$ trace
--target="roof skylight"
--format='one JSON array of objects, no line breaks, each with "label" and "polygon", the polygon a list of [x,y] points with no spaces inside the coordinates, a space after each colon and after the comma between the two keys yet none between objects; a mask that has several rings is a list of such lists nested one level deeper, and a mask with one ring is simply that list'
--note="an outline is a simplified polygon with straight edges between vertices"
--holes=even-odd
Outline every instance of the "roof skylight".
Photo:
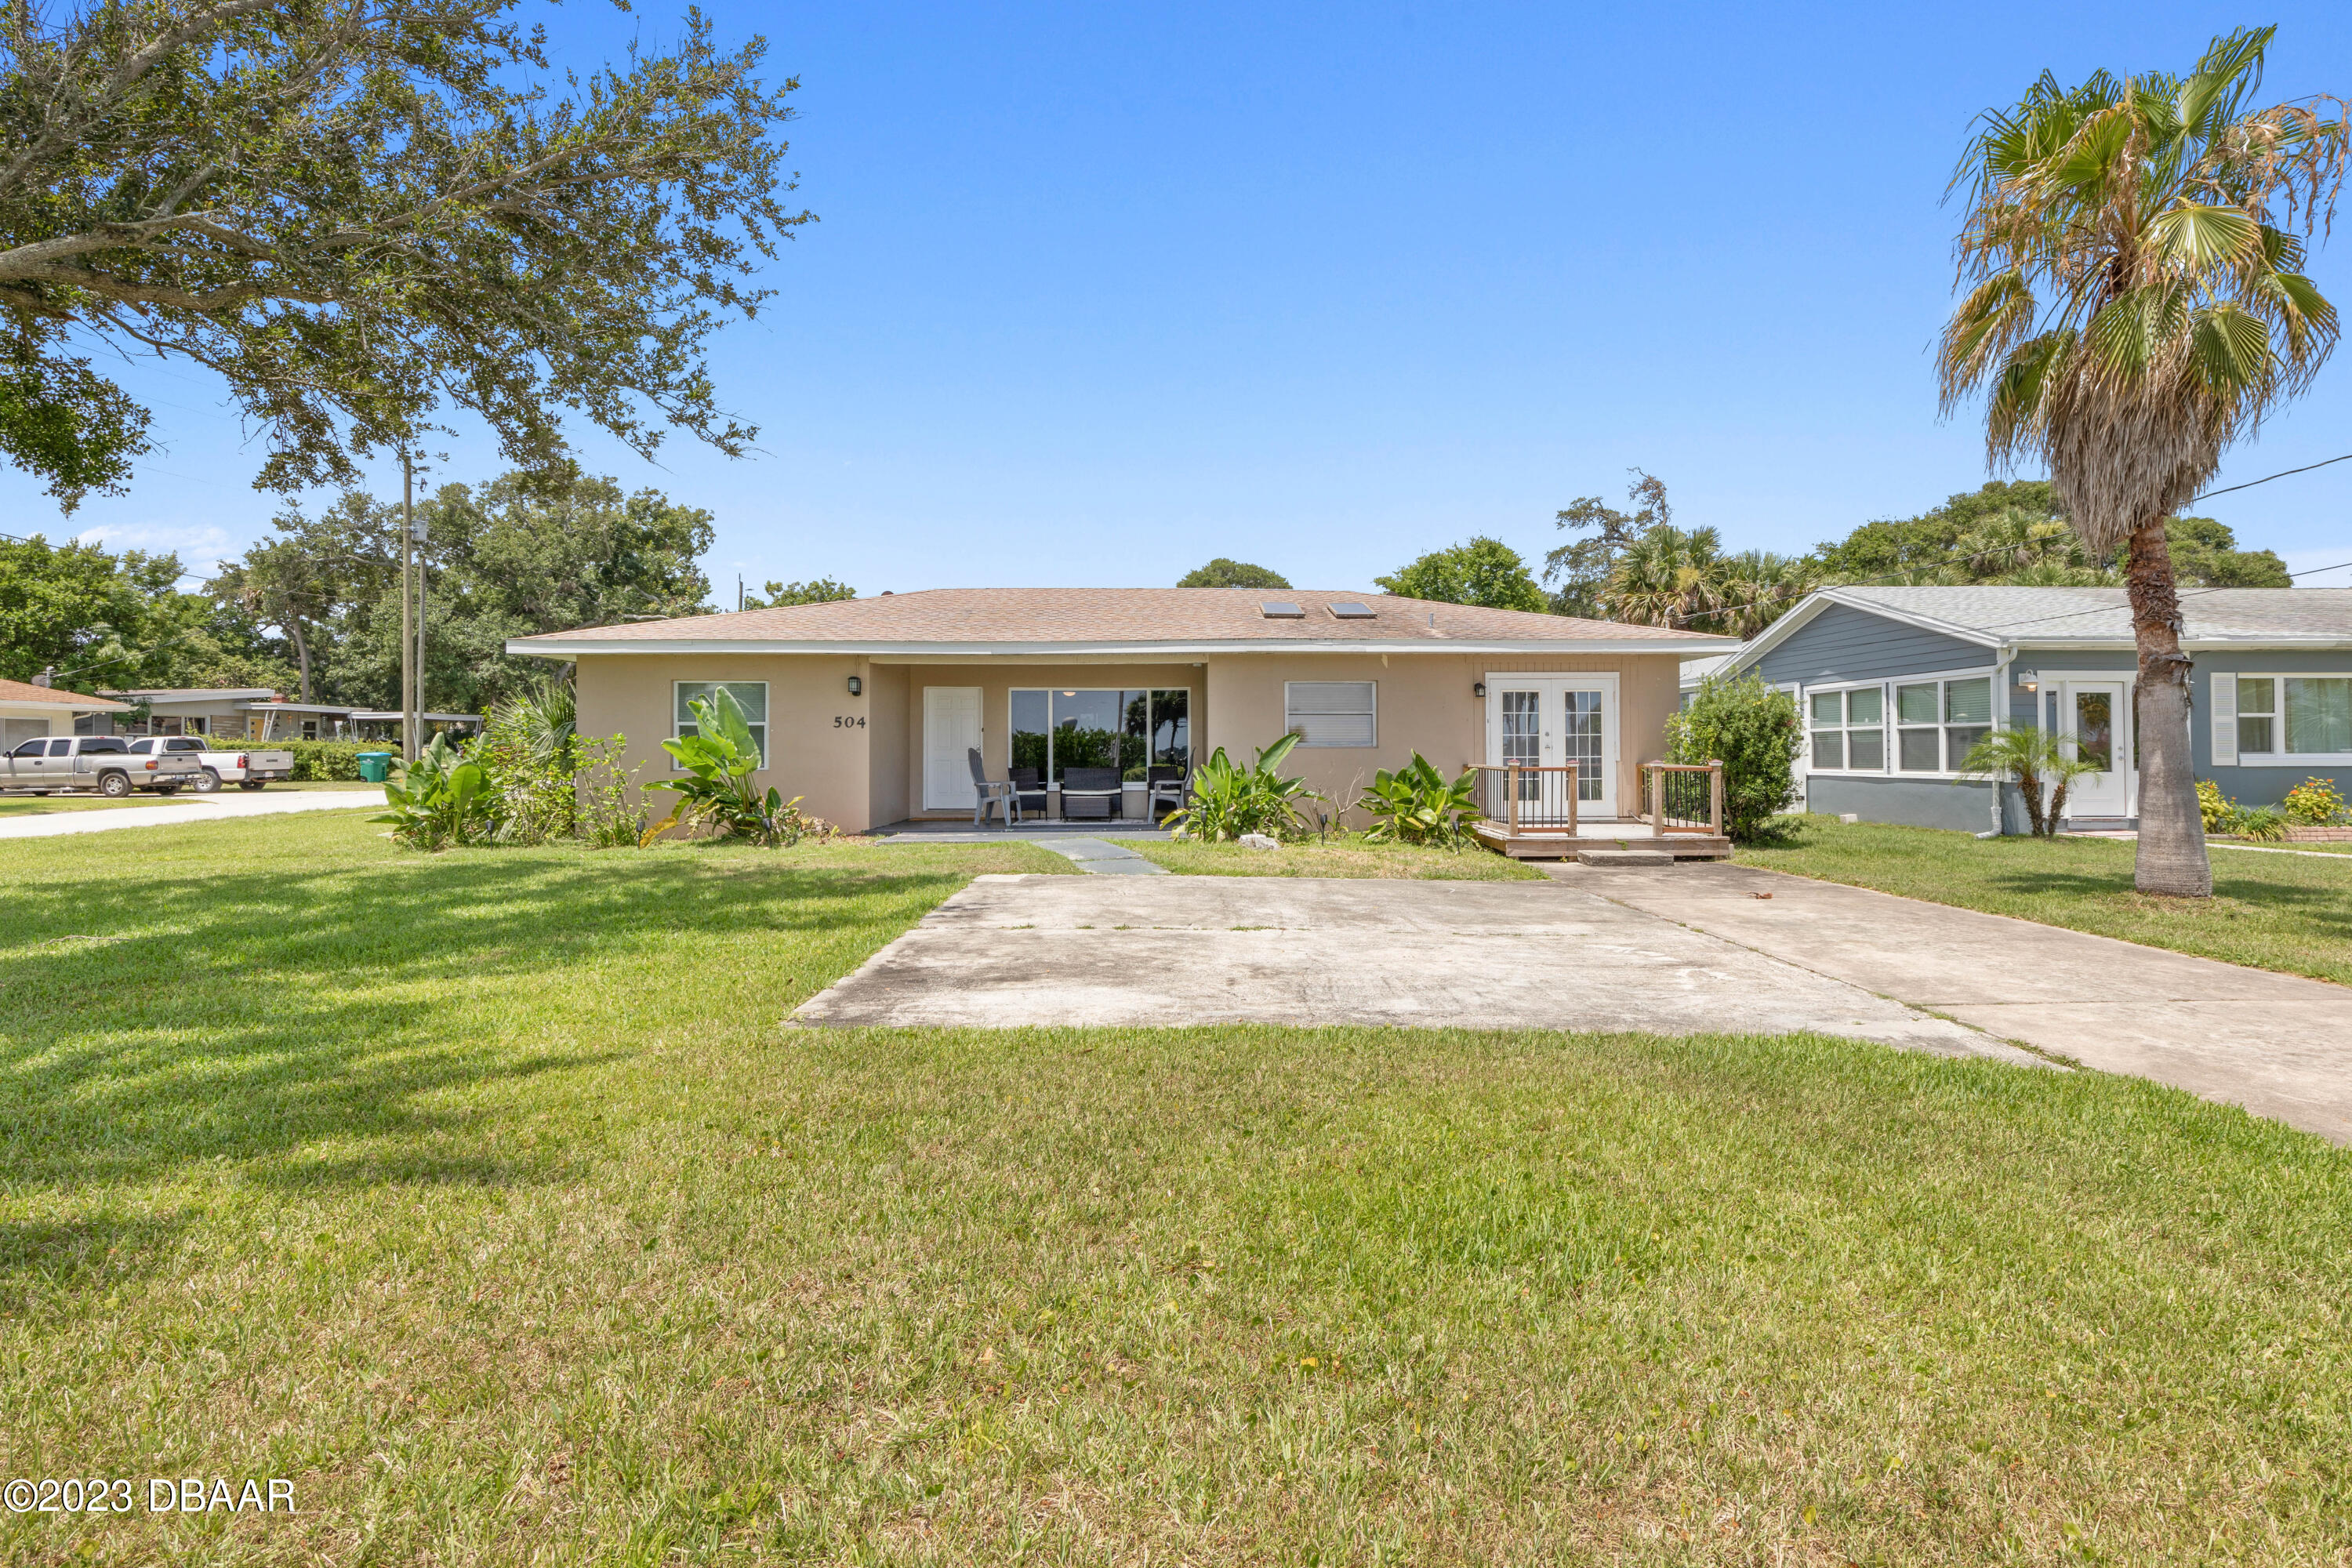
[{"label": "roof skylight", "polygon": [[1266,618],[1304,618],[1305,612],[1298,603],[1286,601],[1270,601],[1260,603],[1261,615]]},{"label": "roof skylight", "polygon": [[1364,603],[1358,601],[1337,601],[1329,604],[1328,607],[1334,617],[1343,619],[1363,619],[1375,618],[1375,613]]}]

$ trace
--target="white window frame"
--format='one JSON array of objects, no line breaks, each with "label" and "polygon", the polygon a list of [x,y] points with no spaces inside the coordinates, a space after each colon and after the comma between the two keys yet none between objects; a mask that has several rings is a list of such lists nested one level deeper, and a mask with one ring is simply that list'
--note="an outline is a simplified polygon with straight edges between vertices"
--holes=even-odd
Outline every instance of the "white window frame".
[{"label": "white window frame", "polygon": [[[1805,745],[1802,756],[1805,771],[1843,775],[1880,776],[1892,771],[1894,742],[1890,682],[1884,680],[1811,684],[1797,694],[1804,728]],[[1832,726],[1815,726],[1811,701],[1816,695],[1838,695],[1842,722],[1833,727],[1845,739],[1841,754],[1844,761],[1835,768],[1821,766],[1814,760],[1812,739],[1817,728],[1825,733]],[[1876,768],[1855,768],[1851,762],[1851,731],[1858,728],[1865,731],[1875,728],[1882,735],[1882,764]],[[1845,720],[1851,706],[1846,694],[1859,690],[1878,690],[1881,700],[1881,719],[1876,725],[1855,726]]]},{"label": "white window frame", "polygon": [[[1992,692],[1992,712],[1983,725],[1986,732],[2009,726],[2009,713],[2001,703],[2004,673],[2000,666],[1974,666],[1964,670],[1923,670],[1917,675],[1885,675],[1873,682],[1822,682],[1797,688],[1797,711],[1804,721],[1804,771],[1808,773],[1833,773],[1839,778],[1940,778],[1940,782],[1959,779],[1959,758],[1950,755],[1952,729],[1979,729],[1975,724],[1955,724],[1943,717],[1951,704],[1947,687],[1965,679],[1981,679]],[[1878,769],[1817,769],[1813,764],[1813,694],[1817,691],[1853,691],[1854,687],[1883,687],[1887,695],[1878,700],[1886,733],[1886,766]],[[1904,724],[1895,709],[1895,688],[1936,686],[1936,721],[1931,724]],[[1936,733],[1936,769],[1906,769],[1903,763],[1903,732],[1907,729],[1932,729]]]},{"label": "white window frame", "polygon": [[[746,721],[761,759],[756,771],[765,771],[772,765],[769,742],[772,695],[769,682],[740,680],[673,680],[672,740],[692,731],[693,726],[681,716],[686,711],[683,689],[689,687],[708,689],[756,687],[760,689],[761,719],[756,721]],[[675,757],[666,752],[673,774],[685,772]]]},{"label": "white window frame", "polygon": [[[1379,745],[1378,699],[1378,680],[1323,681],[1287,681],[1284,682],[1285,731],[1301,733],[1299,749],[1373,749]],[[1299,728],[1301,718],[1351,718],[1359,715],[1347,711],[1295,715],[1293,709],[1293,689],[1303,687],[1328,689],[1337,687],[1362,687],[1370,692],[1369,707],[1360,716],[1370,720],[1370,738],[1361,742],[1318,741],[1307,739]]]},{"label": "white window frame", "polygon": [[[2237,746],[2234,763],[2219,764],[2252,767],[2303,768],[2352,766],[2352,752],[2292,752],[2284,751],[2286,719],[2284,682],[2291,679],[2352,680],[2352,671],[2242,671],[2214,672],[2217,679],[2228,679],[2233,730],[2247,717],[2267,717],[2271,720],[2273,751],[2254,753]],[[2273,707],[2269,715],[2248,715],[2238,701],[2238,681],[2264,680],[2271,682]]]}]

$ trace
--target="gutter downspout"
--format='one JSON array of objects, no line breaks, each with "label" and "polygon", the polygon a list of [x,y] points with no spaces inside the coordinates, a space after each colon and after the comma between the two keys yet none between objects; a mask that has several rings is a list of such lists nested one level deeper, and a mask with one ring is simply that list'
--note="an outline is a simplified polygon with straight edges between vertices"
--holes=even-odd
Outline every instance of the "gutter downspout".
[{"label": "gutter downspout", "polygon": [[[1992,719],[1995,731],[2010,729],[2011,696],[2010,672],[2017,652],[2015,645],[2005,643],[1997,647]],[[2005,836],[2004,783],[1996,780],[1992,795],[1991,825],[1990,833],[1976,835],[1980,838],[1992,838]]]}]

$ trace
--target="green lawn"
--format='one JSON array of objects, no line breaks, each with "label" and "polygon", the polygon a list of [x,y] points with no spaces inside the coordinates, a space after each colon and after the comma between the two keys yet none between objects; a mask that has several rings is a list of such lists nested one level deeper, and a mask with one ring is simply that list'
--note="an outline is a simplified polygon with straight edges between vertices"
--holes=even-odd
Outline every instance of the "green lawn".
[{"label": "green lawn", "polygon": [[0,817],[42,815],[63,811],[119,809],[131,806],[173,804],[191,797],[184,794],[170,797],[142,793],[120,801],[94,795],[0,795]]},{"label": "green lawn", "polygon": [[[131,806],[177,804],[199,798],[193,790],[184,790],[171,796],[142,792],[121,800],[111,800],[93,795],[0,795],[0,817],[41,815],[54,812],[121,808]],[[381,785],[337,781],[273,783],[267,791],[334,792],[366,793],[372,797],[382,789]],[[248,794],[231,784],[219,793],[223,798],[244,798]]]},{"label": "green lawn", "polygon": [[[2352,854],[2352,842],[2336,841],[2281,841],[2252,847],[2265,849],[2279,849],[2294,851],[2309,851],[2331,854]],[[2245,847],[2249,841],[2231,840],[2209,840],[2209,844],[2220,848]]]},{"label": "green lawn", "polygon": [[2217,849],[2210,854],[2216,894],[2209,902],[2144,897],[2133,889],[2134,845],[2128,841],[2063,837],[2049,841],[2013,837],[1979,841],[1969,834],[1867,824],[1846,825],[1823,816],[1780,818],[1788,834],[1779,844],[1741,847],[1735,857],[1742,863],[2101,934],[2226,961],[2352,984],[2352,864],[2288,855],[2257,855]]},{"label": "green lawn", "polygon": [[1276,850],[1251,849],[1235,844],[1163,840],[1126,840],[1127,847],[1175,872],[1192,875],[1497,880],[1542,879],[1542,871],[1475,847],[1455,850],[1367,842],[1361,833],[1350,833],[1328,841],[1290,844]]},{"label": "green lawn", "polygon": [[128,1517],[0,1516],[0,1560],[28,1563],[2341,1563],[2352,1479],[2352,1155],[2140,1081],[1906,1056],[1850,1042],[1223,1028],[1142,1032],[821,1032],[782,1027],[784,1013],[980,870],[1066,870],[1025,845],[398,855],[362,819],[333,816],[1,844],[0,1474],[292,1478],[298,1517]]}]

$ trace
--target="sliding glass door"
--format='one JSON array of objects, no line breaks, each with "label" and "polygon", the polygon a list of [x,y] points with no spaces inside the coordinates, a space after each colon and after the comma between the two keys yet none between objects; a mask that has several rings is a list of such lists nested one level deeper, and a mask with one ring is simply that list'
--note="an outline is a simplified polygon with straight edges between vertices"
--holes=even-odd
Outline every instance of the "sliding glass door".
[{"label": "sliding glass door", "polygon": [[1067,767],[1117,768],[1126,782],[1143,783],[1149,765],[1190,767],[1189,689],[1015,689],[1010,692],[1010,768],[1034,771],[1038,783],[1058,783]]}]

